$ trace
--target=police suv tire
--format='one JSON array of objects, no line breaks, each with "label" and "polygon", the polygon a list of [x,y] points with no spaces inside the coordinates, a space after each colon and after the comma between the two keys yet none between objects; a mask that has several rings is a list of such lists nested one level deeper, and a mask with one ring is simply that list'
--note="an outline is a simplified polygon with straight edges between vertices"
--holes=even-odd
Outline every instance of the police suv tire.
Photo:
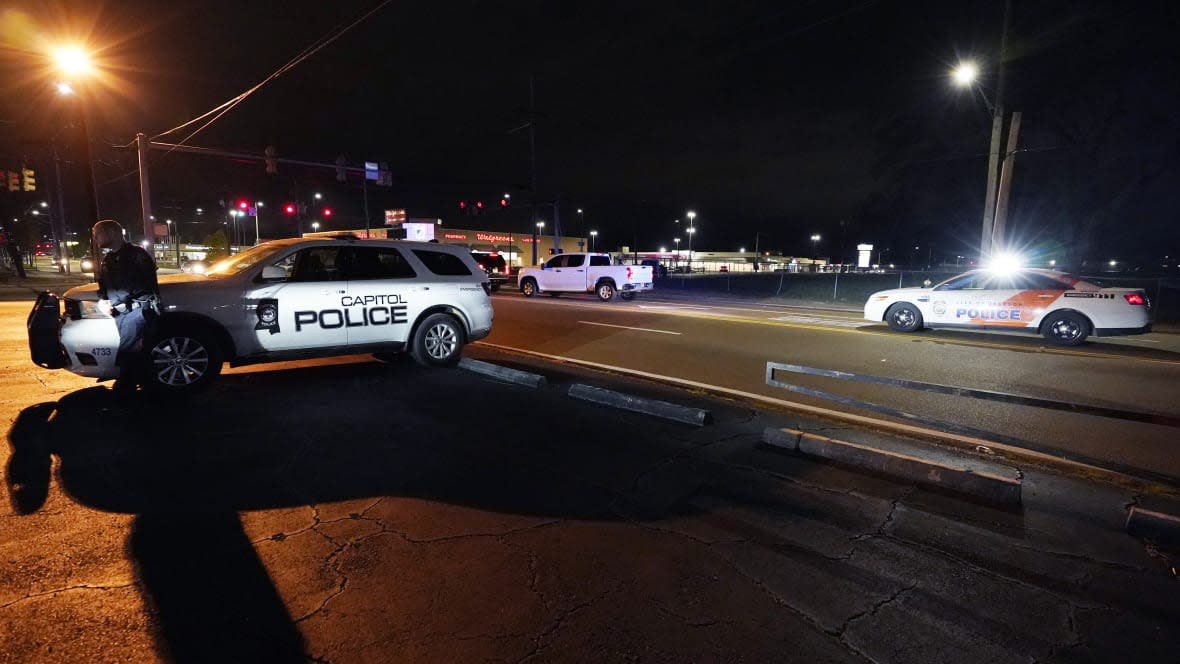
[{"label": "police suv tire", "polygon": [[609,301],[614,296],[615,292],[614,284],[608,281],[601,281],[596,287],[596,293],[599,299],[603,301]]},{"label": "police suv tire", "polygon": [[521,282],[520,291],[527,297],[534,297],[538,291],[536,281],[530,278],[527,278]]},{"label": "police suv tire", "polygon": [[1045,318],[1042,325],[1042,335],[1051,343],[1062,346],[1076,346],[1082,344],[1090,333],[1090,322],[1079,314],[1067,311],[1049,313]]},{"label": "police suv tire", "polygon": [[901,302],[890,306],[885,315],[886,321],[891,329],[898,332],[913,332],[923,328],[923,319],[921,313],[916,306],[907,302]]},{"label": "police suv tire", "polygon": [[456,318],[448,314],[436,313],[425,318],[418,326],[411,342],[411,355],[418,364],[429,367],[447,367],[456,365],[460,359],[464,338],[464,328]]},{"label": "police suv tire", "polygon": [[182,394],[202,389],[212,382],[220,373],[224,357],[212,334],[203,330],[183,331],[175,329],[165,329],[153,337],[148,353],[149,373],[148,389],[161,394]]},{"label": "police suv tire", "polygon": [[633,300],[636,294],[631,291],[620,291],[619,296],[622,300],[627,301]]}]

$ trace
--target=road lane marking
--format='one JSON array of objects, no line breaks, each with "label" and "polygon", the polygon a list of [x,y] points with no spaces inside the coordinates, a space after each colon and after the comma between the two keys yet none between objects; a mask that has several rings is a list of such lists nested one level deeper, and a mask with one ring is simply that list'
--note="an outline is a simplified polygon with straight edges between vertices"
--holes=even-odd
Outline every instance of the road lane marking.
[{"label": "road lane marking", "polygon": [[588,321],[577,321],[583,324],[605,327],[615,328],[636,331],[658,333],[672,335],[681,335],[681,332],[635,327],[619,325]]},{"label": "road lane marking", "polygon": [[[908,342],[933,343],[968,347],[1109,360],[1117,360],[1167,366],[1180,366],[1180,360],[1138,357],[1105,352],[1097,352],[1058,347],[1010,344],[975,340],[966,340],[935,336],[931,334],[902,333],[873,329],[879,327],[883,328],[885,324],[866,320],[859,327],[849,327],[826,324],[806,323],[750,318],[704,311],[680,310],[688,308],[670,308],[655,312],[651,304],[622,310],[663,316],[667,314],[715,322],[728,322],[835,333],[866,335]],[[563,303],[550,303],[580,306],[594,306],[571,301]],[[1129,344],[1110,344],[1122,348],[1136,348]],[[1033,338],[1032,334],[1023,336]]]},{"label": "road lane marking", "polygon": [[834,318],[825,318],[813,316],[791,315],[770,317],[768,320],[775,321],[840,327],[855,328],[872,326],[874,323],[863,319],[857,320]]},{"label": "road lane marking", "polygon": [[473,344],[513,353],[610,372],[663,382],[683,388],[694,389],[722,396],[734,397],[806,414],[829,418],[890,433],[940,441],[968,449],[976,449],[983,446],[1002,453],[1070,469],[1091,476],[1097,474],[1118,482],[1131,481],[1134,486],[1141,486],[1144,478],[1123,472],[1041,451],[953,432],[948,432],[882,418],[861,415],[722,386],[618,366],[481,341]]}]

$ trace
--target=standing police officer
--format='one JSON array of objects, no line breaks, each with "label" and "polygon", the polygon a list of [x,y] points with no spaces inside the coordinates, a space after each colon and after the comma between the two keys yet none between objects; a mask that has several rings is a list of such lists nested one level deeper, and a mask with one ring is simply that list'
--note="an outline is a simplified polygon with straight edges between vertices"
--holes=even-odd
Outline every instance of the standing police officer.
[{"label": "standing police officer", "polygon": [[159,294],[155,262],[146,250],[125,240],[123,227],[114,220],[103,220],[96,223],[92,230],[92,240],[97,248],[110,250],[102,260],[98,273],[99,297],[103,300],[109,300],[110,312],[115,318],[120,340],[115,362],[120,370],[114,388],[117,393],[127,394],[136,390],[136,385],[147,378],[149,358],[145,355],[144,340],[149,326],[159,315]]}]

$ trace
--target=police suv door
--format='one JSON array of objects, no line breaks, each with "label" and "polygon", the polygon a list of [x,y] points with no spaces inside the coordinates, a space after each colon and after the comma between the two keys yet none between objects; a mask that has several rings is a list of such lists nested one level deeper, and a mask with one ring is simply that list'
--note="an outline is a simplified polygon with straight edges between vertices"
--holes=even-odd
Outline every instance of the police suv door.
[{"label": "police suv door", "polygon": [[425,306],[425,299],[429,292],[423,291],[415,270],[398,247],[352,245],[346,249],[343,267],[347,281],[341,303],[345,311],[345,321],[349,346],[407,341],[412,323]]},{"label": "police suv door", "polygon": [[319,246],[306,248],[273,262],[271,266],[282,268],[288,277],[281,280],[265,281],[246,291],[246,314],[252,323],[259,350],[266,352],[322,348],[346,344],[348,331],[341,302],[346,286],[339,269],[342,246]]}]

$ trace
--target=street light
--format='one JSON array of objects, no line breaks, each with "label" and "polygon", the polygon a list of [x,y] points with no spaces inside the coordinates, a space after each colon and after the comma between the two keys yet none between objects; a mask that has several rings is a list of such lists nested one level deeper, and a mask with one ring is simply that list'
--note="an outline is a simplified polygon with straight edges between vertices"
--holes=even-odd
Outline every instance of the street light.
[{"label": "street light", "polygon": [[969,87],[977,80],[979,71],[977,66],[974,62],[966,61],[959,64],[952,72],[952,78],[956,85],[963,87]]},{"label": "street light", "polygon": [[319,222],[312,221],[311,225],[313,232],[317,232],[320,225]]},{"label": "street light", "polygon": [[591,243],[590,250],[592,253],[595,251],[596,239],[598,232],[597,230],[591,230],[589,233],[591,239]]},{"label": "street light", "polygon": [[679,259],[680,255],[679,250],[680,238],[676,236],[673,240],[675,247],[675,263],[678,264]]},{"label": "street light", "polygon": [[[88,173],[86,180],[88,213],[87,224],[94,224],[99,217],[96,175],[93,167],[88,126],[86,119],[86,101],[83,97],[83,91],[75,90],[75,84],[90,77],[95,73],[93,63],[88,53],[78,46],[63,46],[52,50],[51,56],[57,71],[69,80],[60,82],[56,85],[58,93],[64,96],[75,96],[79,99],[78,106],[84,151],[83,157]],[[145,231],[148,223],[145,219]],[[97,253],[94,258],[97,264]]]},{"label": "street light", "polygon": [[695,227],[691,226],[685,230],[688,234],[688,271],[691,275],[692,269],[693,252],[692,247],[693,237],[695,234]]},{"label": "street light", "polygon": [[813,245],[813,250],[812,254],[813,261],[817,259],[817,245],[821,238],[821,234],[811,234],[810,239]]},{"label": "street light", "polygon": [[543,221],[539,221],[535,223],[535,228],[533,232],[532,251],[532,264],[536,266],[538,258],[538,252],[537,248],[539,240],[539,236],[546,223]]}]

